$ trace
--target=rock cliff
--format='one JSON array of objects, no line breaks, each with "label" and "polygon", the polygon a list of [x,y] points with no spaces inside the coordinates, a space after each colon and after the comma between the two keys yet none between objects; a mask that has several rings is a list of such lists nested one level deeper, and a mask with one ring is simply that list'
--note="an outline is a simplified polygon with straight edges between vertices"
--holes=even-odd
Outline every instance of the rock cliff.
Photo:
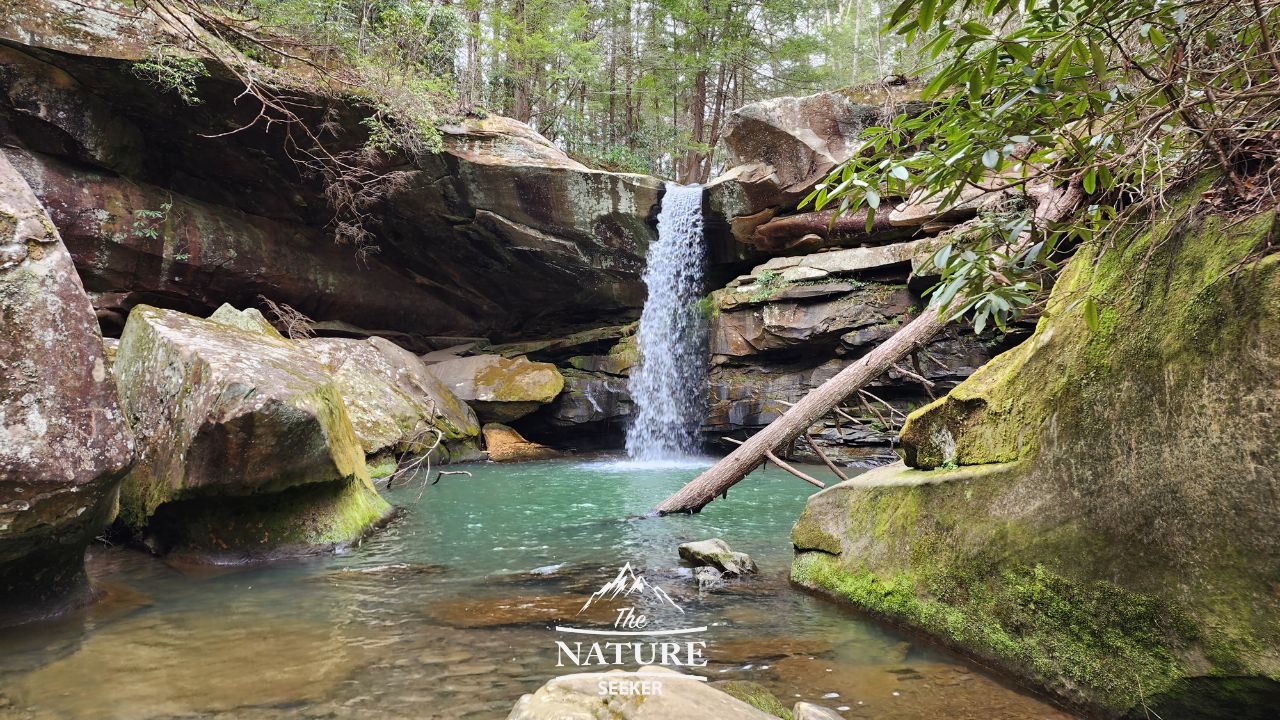
[{"label": "rock cliff", "polygon": [[[323,181],[291,160],[281,128],[234,133],[257,112],[248,101],[232,102],[242,88],[213,63],[197,86],[198,106],[151,85],[137,70],[164,43],[181,44],[169,22],[122,3],[87,4],[62,0],[17,3],[0,33],[0,131],[4,152],[26,178],[64,236],[106,329],[116,334],[130,308],[141,302],[206,315],[225,301],[240,307],[256,305],[259,295],[292,305],[316,320],[390,334],[409,333],[416,348],[434,349],[433,336],[495,336],[541,328],[547,336],[576,323],[631,317],[644,299],[640,274],[662,185],[656,178],[592,170],[573,160],[523,124],[501,117],[467,117],[443,128],[444,151],[413,158],[390,157],[378,172],[395,172],[396,181],[369,212],[368,229],[378,252],[360,257],[351,246],[335,246]],[[298,89],[305,105],[314,105],[334,134],[334,151],[358,149],[369,136],[360,99],[343,100]]]}]

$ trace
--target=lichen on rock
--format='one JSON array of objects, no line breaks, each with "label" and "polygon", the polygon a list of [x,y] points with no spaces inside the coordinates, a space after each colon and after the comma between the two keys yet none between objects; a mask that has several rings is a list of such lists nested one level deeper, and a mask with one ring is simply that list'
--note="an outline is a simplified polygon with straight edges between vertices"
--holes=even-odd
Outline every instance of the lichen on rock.
[{"label": "lichen on rock", "polygon": [[527,415],[555,399],[564,388],[564,377],[555,366],[549,363],[533,362],[522,356],[508,358],[492,354],[486,354],[448,360],[430,365],[428,370],[443,382],[456,396],[472,405],[482,421],[489,422],[509,422]]},{"label": "lichen on rock", "polygon": [[0,369],[0,533],[0,625],[55,614],[90,597],[82,559],[87,542],[111,520],[118,481],[131,462],[133,446],[106,366],[104,348],[92,308],[62,240],[30,187],[4,156],[0,154]]}]

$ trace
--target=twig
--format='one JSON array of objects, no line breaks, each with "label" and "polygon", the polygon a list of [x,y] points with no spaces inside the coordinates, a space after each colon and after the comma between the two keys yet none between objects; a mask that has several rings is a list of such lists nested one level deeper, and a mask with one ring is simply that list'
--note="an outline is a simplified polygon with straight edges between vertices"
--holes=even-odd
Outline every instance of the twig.
[{"label": "twig", "polygon": [[290,339],[307,339],[315,336],[314,327],[315,321],[295,308],[285,303],[277,303],[259,293],[258,298],[263,302],[275,317],[277,327],[282,330],[284,335]]},{"label": "twig", "polygon": [[804,438],[808,444],[828,468],[842,481],[848,481],[849,477],[842,472],[828,457],[821,449],[813,438],[810,433],[805,433]]},{"label": "twig", "polygon": [[877,409],[870,405],[860,391],[857,396],[865,409],[876,416],[882,427],[887,431],[893,430],[892,423],[881,414]]},{"label": "twig", "polygon": [[859,393],[871,398],[876,401],[882,404],[890,411],[891,415],[897,415],[905,419],[906,415],[883,399],[864,389],[860,389]]},{"label": "twig", "polygon": [[921,383],[926,389],[930,389],[936,385],[936,383],[927,379],[922,375],[916,372],[908,370],[895,363],[891,367],[900,374],[914,379]]},{"label": "twig", "polygon": [[464,475],[472,478],[472,473],[469,471],[454,471],[438,470],[436,478],[431,484],[433,485],[437,484],[443,476],[450,475]]},{"label": "twig", "polygon": [[[430,476],[431,464],[431,455],[443,441],[443,433],[435,427],[429,426],[424,429],[417,431],[411,441],[406,444],[406,449],[397,460],[397,469],[388,480],[389,489],[399,477],[409,476],[419,471],[423,471],[423,481],[417,496],[419,502],[428,484],[427,480]],[[435,438],[429,447],[425,446],[424,439],[428,433],[435,433]],[[405,459],[411,455],[416,456],[406,464]]]},{"label": "twig", "polygon": [[937,400],[932,388],[937,384],[932,381],[925,380],[925,373],[922,362],[920,358],[920,353],[918,350],[912,353],[911,358],[913,366],[926,392],[929,396],[931,400]]},{"label": "twig", "polygon": [[[765,456],[779,468],[823,490],[826,486],[823,482],[804,473],[779,458],[771,451],[766,451]],[[744,442],[728,437],[724,437],[723,439],[735,444],[742,445]]]},{"label": "twig", "polygon": [[[860,419],[850,415],[842,410],[838,407],[833,407],[832,412],[838,416],[843,418],[857,425],[865,425],[865,423]],[[776,401],[791,408],[795,403],[779,400]]]}]

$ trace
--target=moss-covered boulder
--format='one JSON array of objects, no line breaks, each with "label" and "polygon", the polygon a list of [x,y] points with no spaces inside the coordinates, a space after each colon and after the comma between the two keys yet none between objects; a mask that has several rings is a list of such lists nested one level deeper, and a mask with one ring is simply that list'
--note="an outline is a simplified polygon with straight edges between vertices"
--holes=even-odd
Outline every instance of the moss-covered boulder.
[{"label": "moss-covered boulder", "polygon": [[103,345],[92,308],[59,235],[29,186],[0,154],[0,625],[53,614],[90,597],[83,564],[84,547],[114,514],[116,488],[132,457],[132,446],[105,363]]},{"label": "moss-covered boulder", "polygon": [[[794,582],[832,594],[1042,685],[1065,699],[1109,716],[1156,712],[1165,717],[1264,717],[1280,700],[1280,343],[1280,255],[1265,253],[1276,226],[1271,213],[1244,220],[1213,217],[1184,206],[1175,216],[1108,248],[1082,246],[1061,278],[1033,337],[994,360],[948,395],[913,414],[901,434],[908,464],[883,468],[814,495],[794,530]],[[1100,308],[1100,328],[1090,331],[1083,316],[1086,297]]]},{"label": "moss-covered boulder", "polygon": [[448,460],[476,459],[480,427],[474,411],[451,392],[441,381],[428,371],[426,364],[414,354],[380,337],[365,339],[314,338],[301,342],[307,351],[333,374],[344,401],[349,419],[365,454],[413,452],[430,446],[435,440],[432,428],[440,432],[442,442],[432,458]]},{"label": "moss-covered boulder", "polygon": [[528,415],[556,398],[564,388],[564,377],[552,363],[534,362],[523,356],[507,358],[492,353],[448,360],[430,365],[428,370],[438,378],[459,398],[469,403],[483,422],[509,422]]},{"label": "moss-covered boulder", "polygon": [[370,484],[364,453],[349,420],[338,385],[326,368],[296,343],[241,321],[230,324],[140,305],[129,316],[114,363],[121,404],[138,440],[138,461],[122,483],[119,521],[158,550],[239,559],[315,550],[354,542],[390,510]]}]

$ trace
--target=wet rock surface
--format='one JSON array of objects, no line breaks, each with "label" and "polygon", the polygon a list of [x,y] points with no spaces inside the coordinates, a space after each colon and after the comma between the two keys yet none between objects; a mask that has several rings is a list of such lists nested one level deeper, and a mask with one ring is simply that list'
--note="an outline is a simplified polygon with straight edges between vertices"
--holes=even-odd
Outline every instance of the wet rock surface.
[{"label": "wet rock surface", "polygon": [[104,346],[91,307],[58,232],[24,178],[0,154],[0,368],[0,543],[0,626],[55,614],[90,597],[83,564],[85,546],[113,516],[115,491],[133,456],[133,445],[107,368]]},{"label": "wet rock surface", "polygon": [[735,551],[722,539],[716,538],[681,544],[678,548],[680,558],[696,567],[710,566],[723,573],[735,576],[754,574],[757,570],[755,561],[747,554]]}]

